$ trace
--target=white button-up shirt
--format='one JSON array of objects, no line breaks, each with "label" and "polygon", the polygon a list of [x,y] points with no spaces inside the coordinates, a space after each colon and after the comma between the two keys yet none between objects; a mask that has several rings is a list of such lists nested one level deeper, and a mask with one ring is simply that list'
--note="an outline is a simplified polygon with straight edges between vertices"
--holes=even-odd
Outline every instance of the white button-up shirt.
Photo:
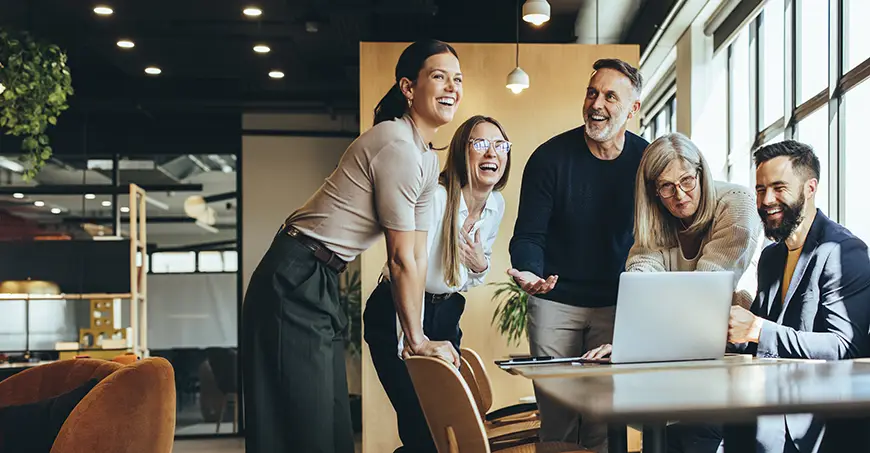
[{"label": "white button-up shirt", "polygon": [[[425,291],[434,294],[440,294],[462,292],[483,284],[490,267],[492,250],[504,212],[505,204],[503,197],[499,192],[491,192],[487,200],[480,218],[475,223],[468,234],[473,240],[479,229],[487,267],[482,272],[476,273],[466,267],[464,263],[460,262],[459,281],[457,286],[449,286],[444,279],[444,272],[442,258],[443,249],[446,245],[442,243],[443,220],[446,211],[447,197],[447,191],[442,185],[438,184],[434,193],[430,228],[427,234],[427,250],[428,258]],[[460,232],[469,215],[469,211],[463,195],[461,193],[459,211],[456,217],[457,228]],[[384,276],[389,277],[389,265],[385,264],[382,270]]]},{"label": "white button-up shirt", "polygon": [[[487,267],[482,272],[478,273],[472,271],[460,262],[459,281],[457,286],[450,286],[445,282],[442,261],[442,250],[445,245],[442,241],[443,221],[447,203],[447,192],[445,187],[438,184],[432,198],[431,224],[427,236],[427,251],[428,255],[427,274],[425,285],[426,292],[437,294],[463,292],[484,283],[486,276],[490,269],[492,250],[505,209],[504,197],[498,192],[491,192],[487,200],[480,218],[475,222],[469,234],[473,240],[479,229]],[[460,195],[460,203],[458,215],[456,216],[457,228],[460,232],[469,215],[469,211],[464,196]],[[403,332],[397,316],[397,333],[399,340],[398,351],[400,355],[403,348]],[[383,269],[383,275],[389,278],[389,270],[386,264]],[[425,311],[421,310],[421,325]]]}]

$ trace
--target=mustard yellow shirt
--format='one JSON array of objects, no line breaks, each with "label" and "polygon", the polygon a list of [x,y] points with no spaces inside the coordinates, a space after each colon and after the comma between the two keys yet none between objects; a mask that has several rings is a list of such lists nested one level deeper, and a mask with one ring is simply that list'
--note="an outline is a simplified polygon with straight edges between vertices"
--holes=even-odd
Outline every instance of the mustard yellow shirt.
[{"label": "mustard yellow shirt", "polygon": [[802,246],[794,250],[789,250],[788,252],[782,288],[782,301],[785,303],[792,276],[799,258],[802,248]]}]

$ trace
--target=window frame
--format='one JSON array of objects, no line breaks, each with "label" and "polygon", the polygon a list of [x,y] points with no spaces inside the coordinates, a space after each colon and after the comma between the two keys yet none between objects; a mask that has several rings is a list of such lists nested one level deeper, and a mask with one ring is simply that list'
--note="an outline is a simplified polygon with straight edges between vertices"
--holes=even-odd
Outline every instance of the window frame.
[{"label": "window frame", "polygon": [[[844,98],[851,89],[870,78],[870,57],[844,73],[845,53],[848,49],[846,30],[844,22],[849,0],[828,0],[828,86],[807,101],[799,104],[797,88],[802,85],[799,61],[801,35],[800,18],[802,3],[798,0],[785,0],[782,11],[769,9],[766,5],[746,26],[750,33],[750,101],[751,123],[754,129],[750,131],[755,138],[749,153],[750,162],[745,164],[751,165],[752,154],[760,147],[781,134],[786,139],[795,139],[800,122],[827,105],[829,125],[828,132],[828,153],[817,157],[827,160],[827,174],[820,176],[828,181],[827,216],[843,225],[848,217],[845,206],[845,200],[849,195],[846,191],[845,170],[846,160],[845,137],[845,112]],[[783,14],[785,46],[784,65],[784,116],[766,124],[763,123],[764,95],[763,72],[764,50],[762,29],[765,17],[770,14]],[[728,45],[728,139],[729,158],[728,179],[732,176],[732,165],[740,163],[732,160],[746,157],[734,152],[733,139],[736,124],[731,119],[735,108],[731,91],[734,77],[731,57],[736,39]]]}]

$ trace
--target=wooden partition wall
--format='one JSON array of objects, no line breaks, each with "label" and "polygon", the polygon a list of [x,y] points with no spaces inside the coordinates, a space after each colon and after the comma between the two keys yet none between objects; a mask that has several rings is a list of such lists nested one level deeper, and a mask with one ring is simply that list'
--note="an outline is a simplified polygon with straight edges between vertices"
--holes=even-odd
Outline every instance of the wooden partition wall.
[{"label": "wooden partition wall", "polygon": [[[637,66],[640,48],[634,45],[533,44],[520,46],[520,66],[530,75],[530,87],[518,95],[505,88],[507,74],[515,67],[515,44],[453,44],[459,56],[464,79],[464,91],[458,113],[452,123],[440,129],[434,141],[436,147],[446,146],[458,126],[471,115],[480,114],[491,116],[501,122],[513,144],[510,181],[503,191],[506,210],[493,251],[491,268],[486,283],[506,280],[510,261],[508,246],[514,228],[523,170],[530,155],[536,147],[554,135],[583,124],[582,106],[593,63],[600,58],[619,58]],[[494,290],[486,285],[469,291],[462,321],[463,345],[478,351],[486,362],[493,384],[494,408],[516,403],[519,398],[533,395],[531,383],[522,377],[508,375],[494,366],[491,361],[516,352],[528,353],[527,342],[518,347],[508,347],[506,341],[490,323],[496,303],[490,300]],[[363,368],[363,452],[368,453],[391,452],[399,445],[394,412],[378,380],[367,347],[364,343]],[[371,127],[374,107],[392,85],[395,65],[407,43],[361,43],[360,58],[361,133]],[[386,258],[385,247],[382,242],[361,256],[362,294],[364,302],[377,284],[377,279]],[[438,153],[443,166],[446,151]],[[629,128],[637,132],[636,118]]]}]

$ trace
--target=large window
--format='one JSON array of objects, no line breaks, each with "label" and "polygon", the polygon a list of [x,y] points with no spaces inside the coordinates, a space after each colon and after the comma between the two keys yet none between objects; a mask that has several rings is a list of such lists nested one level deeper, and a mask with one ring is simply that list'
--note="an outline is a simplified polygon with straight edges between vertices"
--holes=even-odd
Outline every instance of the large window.
[{"label": "large window", "polygon": [[870,103],[870,81],[865,81],[854,88],[844,96],[845,112],[845,210],[844,222],[847,228],[864,240],[870,239],[870,210],[867,205],[866,197],[867,185],[867,170],[870,166],[870,154],[865,143],[867,124],[865,109]]},{"label": "large window", "polygon": [[798,79],[798,103],[801,104],[816,95],[827,87],[828,69],[828,51],[829,47],[828,30],[828,0],[799,0],[798,5],[798,28],[797,33],[799,65]]},{"label": "large window", "polygon": [[768,11],[763,15],[760,29],[761,53],[760,57],[765,63],[758,66],[762,76],[761,98],[762,103],[761,114],[761,123],[765,125],[773,123],[784,116],[784,97],[783,82],[785,75],[785,28],[783,0],[775,0],[768,3]]},{"label": "large window", "polygon": [[150,254],[151,265],[150,272],[155,273],[198,273],[236,272],[238,268],[238,261],[237,250],[229,251],[189,251],[155,252]]},{"label": "large window", "polygon": [[[861,21],[870,14],[870,2],[862,0],[769,0],[761,11],[733,40],[728,46],[729,82],[729,180],[748,185],[753,178],[751,153],[760,146],[786,139],[794,139],[812,146],[820,161],[821,172],[816,204],[827,215],[844,224],[860,237],[870,241],[870,217],[863,203],[863,193],[867,191],[865,170],[870,164],[870,157],[862,148],[860,136],[865,122],[863,109],[870,101],[870,82],[864,81],[870,73],[870,29]],[[838,27],[833,34],[829,32],[830,23]]]},{"label": "large window", "polygon": [[828,188],[830,184],[828,170],[828,154],[829,150],[828,141],[828,109],[826,104],[824,107],[814,112],[798,124],[797,136],[796,139],[811,146],[818,157],[820,161],[820,179],[817,192],[815,199],[816,207],[820,208],[823,212],[829,212],[828,205]]},{"label": "large window", "polygon": [[843,16],[844,35],[843,50],[844,70],[847,71],[851,70],[870,57],[870,27],[868,27],[867,20],[870,16],[870,1],[864,0],[843,0],[844,10]]},{"label": "large window", "polygon": [[751,91],[750,50],[750,35],[749,30],[744,30],[738,37],[730,49],[729,62],[729,74],[730,112],[729,116],[730,130],[730,145],[728,162],[729,172],[729,180],[742,185],[750,186],[754,180],[750,174],[750,151],[753,139],[753,129],[751,117],[753,106]]},{"label": "large window", "polygon": [[672,95],[667,102],[663,103],[659,108],[648,115],[648,119],[642,122],[640,135],[648,141],[651,142],[662,136],[676,131],[676,97]]}]

